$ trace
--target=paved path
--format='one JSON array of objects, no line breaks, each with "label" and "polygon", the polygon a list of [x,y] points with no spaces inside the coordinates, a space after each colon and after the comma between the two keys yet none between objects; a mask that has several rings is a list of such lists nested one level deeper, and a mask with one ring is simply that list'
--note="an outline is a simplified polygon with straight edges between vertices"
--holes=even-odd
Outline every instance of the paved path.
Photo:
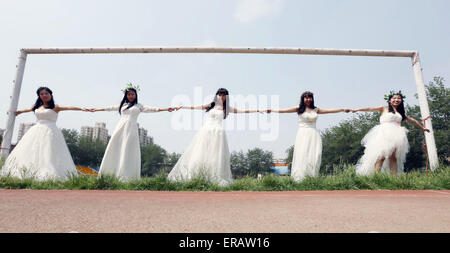
[{"label": "paved path", "polygon": [[0,189],[0,232],[152,232],[207,233],[218,232],[223,233],[248,232],[252,233],[305,232],[445,232],[450,233],[450,191],[306,191],[284,192],[166,192],[144,191],[92,191],[58,190],[10,190]]}]

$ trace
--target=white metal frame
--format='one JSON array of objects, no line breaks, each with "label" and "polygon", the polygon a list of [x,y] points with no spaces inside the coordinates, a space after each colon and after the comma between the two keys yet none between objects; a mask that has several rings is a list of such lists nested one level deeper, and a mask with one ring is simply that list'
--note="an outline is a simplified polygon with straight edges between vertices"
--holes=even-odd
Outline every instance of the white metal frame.
[{"label": "white metal frame", "polygon": [[422,119],[425,119],[426,127],[430,129],[430,133],[425,133],[425,138],[430,165],[432,171],[439,165],[433,129],[430,117],[429,107],[426,96],[425,88],[422,71],[419,58],[417,51],[379,50],[343,49],[298,48],[267,48],[245,47],[126,47],[122,48],[118,47],[113,48],[109,47],[107,48],[27,48],[21,49],[15,79],[12,84],[12,93],[10,97],[10,102],[9,109],[7,113],[8,117],[0,153],[1,157],[7,157],[10,149],[12,136],[14,128],[15,116],[13,112],[17,110],[18,103],[24,72],[26,60],[28,54],[100,54],[123,53],[234,53],[267,54],[332,55],[363,56],[396,57],[408,57],[412,59],[412,63],[419,101]]}]

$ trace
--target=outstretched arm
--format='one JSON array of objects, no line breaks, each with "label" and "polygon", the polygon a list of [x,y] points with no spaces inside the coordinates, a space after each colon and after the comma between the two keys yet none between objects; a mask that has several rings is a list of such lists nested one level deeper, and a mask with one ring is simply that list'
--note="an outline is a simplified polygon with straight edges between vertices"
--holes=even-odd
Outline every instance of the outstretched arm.
[{"label": "outstretched arm", "polygon": [[295,106],[295,107],[280,109],[267,109],[266,112],[269,113],[273,112],[280,113],[291,113],[298,112],[299,106]]},{"label": "outstretched arm", "polygon": [[101,111],[118,111],[119,107],[120,106],[110,106],[106,107],[100,108],[94,108],[88,110],[92,112]]},{"label": "outstretched arm", "polygon": [[158,108],[160,112],[161,111],[167,111],[171,112],[175,110],[177,108],[172,107],[168,107],[166,108]]},{"label": "outstretched arm", "polygon": [[26,108],[28,109],[19,110],[14,112],[16,116],[22,113],[30,112],[33,111],[33,108]]},{"label": "outstretched arm", "polygon": [[243,109],[245,110],[238,109],[231,107],[230,108],[230,112],[233,113],[249,113],[260,112],[260,110],[258,109]]},{"label": "outstretched arm", "polygon": [[426,128],[425,128],[418,122],[414,119],[410,117],[409,118],[407,115],[406,120],[412,123],[417,126],[417,127],[423,131],[430,132],[430,130]]},{"label": "outstretched arm", "polygon": [[206,110],[209,106],[211,104],[207,104],[203,105],[190,106],[186,106],[176,107],[179,109],[184,109],[199,110]]},{"label": "outstretched arm", "polygon": [[351,110],[346,108],[336,109],[320,109],[320,107],[317,111],[318,114],[336,113],[343,112],[347,112],[347,113],[351,111]]},{"label": "outstretched arm", "polygon": [[352,112],[365,111],[377,111],[381,113],[383,112],[384,108],[384,106],[379,106],[381,107],[369,107],[365,108],[353,109]]},{"label": "outstretched arm", "polygon": [[144,106],[142,112],[156,112],[167,111],[171,112],[175,109],[172,107],[162,108],[154,107]]},{"label": "outstretched arm", "polygon": [[79,110],[85,111],[89,111],[88,109],[84,108],[77,107],[73,106],[62,106],[56,105],[54,109],[56,112],[68,110],[72,110],[81,111]]}]

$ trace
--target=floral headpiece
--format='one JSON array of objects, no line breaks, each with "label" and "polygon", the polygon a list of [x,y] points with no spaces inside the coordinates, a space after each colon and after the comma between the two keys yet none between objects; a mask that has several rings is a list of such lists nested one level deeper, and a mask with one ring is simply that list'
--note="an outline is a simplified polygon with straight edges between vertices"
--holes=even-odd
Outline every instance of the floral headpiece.
[{"label": "floral headpiece", "polygon": [[309,91],[306,91],[302,93],[301,96],[310,95],[308,96],[313,96],[313,93]]},{"label": "floral headpiece", "polygon": [[401,96],[403,100],[407,97],[405,96],[401,93],[401,90],[398,91],[398,92],[391,90],[389,94],[385,94],[384,97],[385,100],[388,101],[389,101],[389,98],[393,97],[395,95],[399,95]]},{"label": "floral headpiece", "polygon": [[135,86],[130,82],[131,83],[128,83],[126,87],[125,88],[125,89],[120,90],[125,93],[126,92],[130,89],[135,89],[136,91],[140,91],[140,87],[139,85]]}]

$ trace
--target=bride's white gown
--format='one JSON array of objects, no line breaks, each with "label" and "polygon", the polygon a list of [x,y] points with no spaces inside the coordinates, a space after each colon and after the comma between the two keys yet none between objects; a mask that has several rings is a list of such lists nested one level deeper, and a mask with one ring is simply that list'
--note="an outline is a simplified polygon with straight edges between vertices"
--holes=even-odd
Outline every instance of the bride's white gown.
[{"label": "bride's white gown", "polygon": [[[122,181],[139,180],[141,172],[141,160],[140,145],[139,141],[137,120],[138,116],[141,112],[157,112],[159,108],[150,107],[136,104],[127,110],[128,105],[126,102],[122,107],[120,120],[114,131],[105,151],[99,170],[99,176],[109,174],[117,177]],[[114,111],[118,112],[119,106],[109,106],[111,107],[102,108],[106,111]]]},{"label": "bride's white gown", "polygon": [[306,111],[299,115],[299,125],[296,138],[294,149],[291,172],[291,176],[296,181],[301,181],[307,176],[315,177],[319,174],[319,170],[321,162],[322,150],[322,142],[320,134],[316,127],[316,123],[318,115],[317,112],[318,108],[317,108],[309,112]]},{"label": "bride's white gown", "polygon": [[77,175],[77,171],[62,133],[56,124],[58,114],[52,109],[36,109],[35,113],[37,120],[36,125],[32,126],[25,134],[7,158],[1,172],[1,176],[9,175],[23,179],[26,178],[33,178],[39,181],[44,181],[50,179],[61,180],[65,180],[73,175]]},{"label": "bride's white gown", "polygon": [[196,177],[201,176],[208,178],[211,182],[216,183],[221,186],[225,186],[232,183],[232,176],[230,166],[230,155],[225,131],[222,126],[223,119],[224,115],[223,110],[217,109],[212,109],[206,113],[205,123],[196,134],[191,142],[168,175],[169,180],[174,181],[188,181]]},{"label": "bride's white gown", "polygon": [[390,113],[383,113],[380,117],[380,124],[372,128],[365,136],[362,140],[361,143],[365,148],[364,154],[358,162],[356,166],[356,171],[358,175],[369,175],[375,171],[375,163],[379,160],[384,157],[385,160],[382,166],[382,171],[389,171],[389,158],[394,151],[396,151],[396,156],[398,167],[397,169],[398,173],[402,173],[404,169],[404,163],[406,159],[406,155],[409,150],[409,144],[407,138],[407,129],[401,126],[402,116],[398,112],[394,113],[388,112]]}]

